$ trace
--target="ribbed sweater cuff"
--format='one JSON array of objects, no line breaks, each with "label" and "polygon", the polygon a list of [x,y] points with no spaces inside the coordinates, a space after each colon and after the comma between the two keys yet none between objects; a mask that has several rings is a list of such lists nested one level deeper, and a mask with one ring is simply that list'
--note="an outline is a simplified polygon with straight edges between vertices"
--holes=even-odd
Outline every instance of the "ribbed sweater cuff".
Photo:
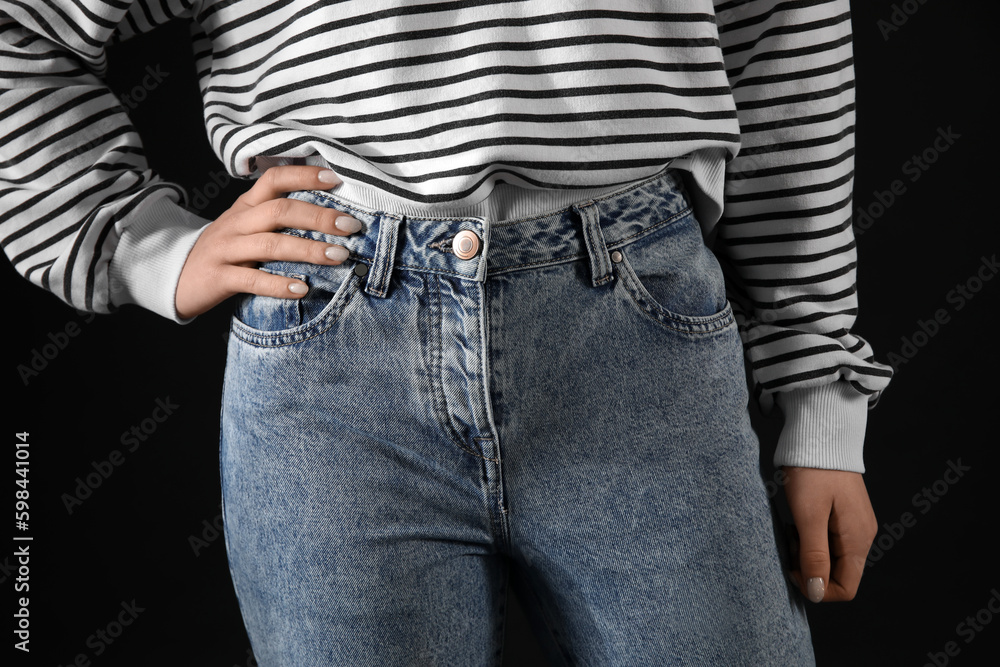
[{"label": "ribbed sweater cuff", "polygon": [[797,466],[848,471],[864,473],[863,448],[868,412],[868,397],[854,389],[845,380],[776,394],[775,401],[783,411],[785,420],[774,457],[774,466]]},{"label": "ribbed sweater cuff", "polygon": [[185,209],[166,196],[147,203],[132,215],[119,240],[110,263],[109,272],[112,287],[111,302],[117,306],[133,303],[181,324],[187,324],[195,318],[180,319],[176,310],[175,296],[180,274],[189,253],[202,231],[211,222]]}]

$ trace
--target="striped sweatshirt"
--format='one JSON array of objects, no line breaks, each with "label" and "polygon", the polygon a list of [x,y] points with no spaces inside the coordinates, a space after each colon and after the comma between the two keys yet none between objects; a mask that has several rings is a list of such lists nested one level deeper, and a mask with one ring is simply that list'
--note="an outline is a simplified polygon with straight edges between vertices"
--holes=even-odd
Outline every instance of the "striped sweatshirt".
[{"label": "striped sweatshirt", "polygon": [[703,232],[725,269],[756,397],[766,413],[776,401],[786,415],[774,462],[863,472],[861,452],[867,412],[891,378],[891,368],[874,360],[870,344],[850,330],[857,314],[855,243],[851,223],[855,112],[849,0],[460,0],[0,0],[0,236],[5,253],[21,275],[79,309],[104,313],[131,302],[182,323],[173,304],[177,281],[187,254],[208,221],[190,210],[183,188],[151,172],[126,110],[104,82],[107,47],[174,19],[188,21],[192,35],[205,124],[212,148],[233,177],[253,178],[277,163],[327,164],[347,183],[416,205],[458,206],[481,201],[499,181],[537,189],[585,189],[624,183],[655,174],[669,164],[683,170]]}]

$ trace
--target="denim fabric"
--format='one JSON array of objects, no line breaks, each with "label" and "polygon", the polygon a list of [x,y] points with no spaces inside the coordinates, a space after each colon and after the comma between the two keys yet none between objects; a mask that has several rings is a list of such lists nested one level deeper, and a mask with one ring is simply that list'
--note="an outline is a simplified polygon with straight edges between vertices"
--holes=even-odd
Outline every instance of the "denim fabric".
[{"label": "denim fabric", "polygon": [[[351,213],[365,228],[349,238],[291,229],[289,233],[346,245],[352,256],[338,267],[270,261],[262,269],[305,279],[311,291],[299,301],[245,295],[232,319],[222,419],[221,463],[226,541],[233,582],[256,657],[262,666],[500,665],[507,589],[514,586],[553,665],[810,665],[814,660],[802,600],[784,578],[768,497],[759,473],[758,441],[749,421],[742,347],[718,262],[705,243],[677,171],[669,171],[560,211],[518,220],[408,216],[364,209],[326,192],[296,192],[292,197]],[[451,240],[459,230],[473,230],[483,244],[477,256],[463,260],[451,251]]]}]

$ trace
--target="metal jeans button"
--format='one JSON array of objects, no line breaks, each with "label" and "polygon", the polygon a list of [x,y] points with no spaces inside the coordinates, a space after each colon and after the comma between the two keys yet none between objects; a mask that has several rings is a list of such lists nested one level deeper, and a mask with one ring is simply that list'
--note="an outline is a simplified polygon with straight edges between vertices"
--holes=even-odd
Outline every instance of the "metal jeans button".
[{"label": "metal jeans button", "polygon": [[469,230],[461,230],[454,238],[452,244],[452,249],[455,255],[462,259],[469,259],[475,256],[478,252],[480,245],[480,239],[475,233]]}]

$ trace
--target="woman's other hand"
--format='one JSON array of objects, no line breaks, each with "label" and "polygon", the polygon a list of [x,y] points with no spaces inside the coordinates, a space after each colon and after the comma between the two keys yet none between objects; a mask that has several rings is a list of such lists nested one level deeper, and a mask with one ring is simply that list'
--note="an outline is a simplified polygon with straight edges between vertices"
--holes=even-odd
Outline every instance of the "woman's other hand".
[{"label": "woman's other hand", "polygon": [[814,602],[852,600],[857,593],[869,550],[879,528],[861,473],[787,466],[783,468],[787,478],[785,493],[798,534],[798,549],[793,549],[791,575],[804,595]]}]

